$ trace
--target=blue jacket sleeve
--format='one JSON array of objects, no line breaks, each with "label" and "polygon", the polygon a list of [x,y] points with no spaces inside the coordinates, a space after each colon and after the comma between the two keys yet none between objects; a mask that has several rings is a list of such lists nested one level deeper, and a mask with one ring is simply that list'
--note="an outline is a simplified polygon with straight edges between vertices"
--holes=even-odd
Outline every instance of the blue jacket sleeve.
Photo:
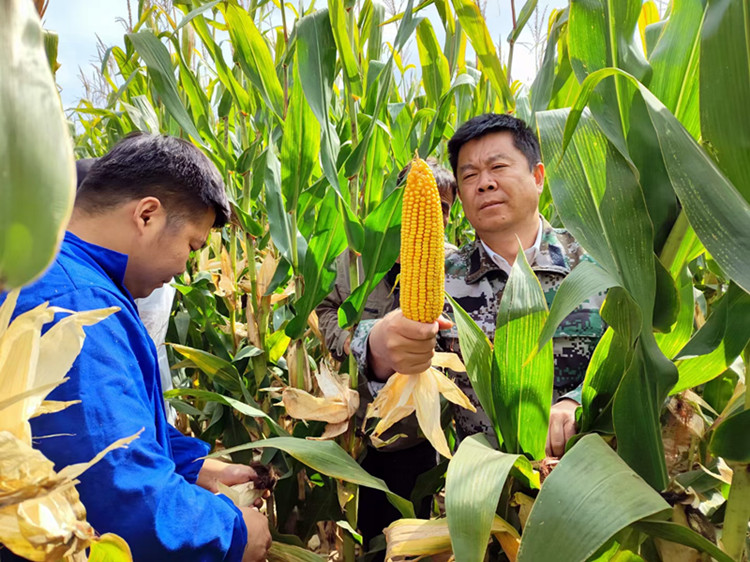
[{"label": "blue jacket sleeve", "polygon": [[79,492],[90,522],[99,533],[113,532],[126,539],[137,561],[240,561],[247,541],[247,531],[240,511],[225,500],[193,484],[202,463],[192,461],[206,450],[197,441],[174,435],[165,419],[155,354],[150,351],[153,346],[129,302],[99,290],[82,299],[80,291],[52,303],[71,310],[82,310],[117,305],[124,309],[88,329],[84,347],[69,374],[70,380],[56,389],[49,397],[54,400],[82,400],[60,413],[36,417],[32,426],[34,437],[51,436],[38,441],[37,445],[59,468],[72,463],[87,461],[115,440],[143,431],[129,446],[109,453],[80,477]]},{"label": "blue jacket sleeve", "polygon": [[210,449],[209,445],[198,439],[185,436],[169,424],[168,429],[174,462],[176,466],[176,472],[182,476],[189,482],[193,484],[197,481],[198,475],[203,465],[204,461],[203,457],[209,453]]}]

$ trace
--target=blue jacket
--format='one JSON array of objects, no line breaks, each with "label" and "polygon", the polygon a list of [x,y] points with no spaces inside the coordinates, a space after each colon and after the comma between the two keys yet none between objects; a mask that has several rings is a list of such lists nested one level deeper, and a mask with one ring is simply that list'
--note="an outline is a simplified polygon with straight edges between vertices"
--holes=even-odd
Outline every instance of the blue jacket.
[{"label": "blue jacket", "polygon": [[115,532],[129,543],[136,561],[240,561],[247,539],[247,531],[240,511],[224,496],[217,496],[194,484],[203,461],[195,460],[207,454],[209,447],[200,440],[184,436],[166,422],[155,346],[139,318],[133,299],[123,285],[127,256],[86,242],[68,232],[58,257],[41,279],[22,290],[14,316],[18,315],[46,301],[61,308],[78,311],[118,306],[121,310],[86,330],[86,339],[82,350],[68,375],[70,379],[50,394],[50,400],[82,400],[62,412],[40,416],[31,420],[35,444],[59,469],[69,464],[88,461],[112,442],[145,428],[142,434],[126,448],[113,451],[83,474],[77,487],[91,523],[98,533]]}]

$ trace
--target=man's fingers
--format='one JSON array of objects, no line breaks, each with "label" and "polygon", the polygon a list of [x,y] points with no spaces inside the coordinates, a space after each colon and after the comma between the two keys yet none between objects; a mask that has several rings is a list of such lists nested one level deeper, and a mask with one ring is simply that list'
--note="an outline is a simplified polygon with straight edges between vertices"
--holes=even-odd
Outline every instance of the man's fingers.
[{"label": "man's fingers", "polygon": [[446,317],[441,315],[438,319],[437,322],[438,322],[439,330],[445,330],[449,329],[453,326],[453,322],[451,320]]},{"label": "man's fingers", "polygon": [[549,457],[553,456],[551,441],[550,436],[551,438],[551,430],[548,430],[547,437],[546,436],[545,453],[548,458]]},{"label": "man's fingers", "polygon": [[567,443],[570,438],[574,436],[576,432],[576,427],[574,418],[566,418],[563,424],[564,441],[563,446],[563,450]]},{"label": "man's fingers", "polygon": [[558,418],[553,418],[549,431],[550,435],[550,443],[552,452],[552,456],[560,457],[564,451],[565,441],[565,435],[562,421]]}]

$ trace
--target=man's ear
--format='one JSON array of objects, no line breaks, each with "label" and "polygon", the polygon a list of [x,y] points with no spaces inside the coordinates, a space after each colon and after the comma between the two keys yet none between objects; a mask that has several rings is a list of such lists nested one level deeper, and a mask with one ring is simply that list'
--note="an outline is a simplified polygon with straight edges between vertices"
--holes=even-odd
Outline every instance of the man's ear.
[{"label": "man's ear", "polygon": [[159,199],[152,196],[148,196],[138,200],[133,210],[132,217],[136,224],[136,228],[141,232],[154,227],[160,220],[165,218],[165,213],[164,208]]},{"label": "man's ear", "polygon": [[545,171],[544,164],[539,161],[534,167],[533,174],[538,191],[541,194],[543,190],[544,184]]}]

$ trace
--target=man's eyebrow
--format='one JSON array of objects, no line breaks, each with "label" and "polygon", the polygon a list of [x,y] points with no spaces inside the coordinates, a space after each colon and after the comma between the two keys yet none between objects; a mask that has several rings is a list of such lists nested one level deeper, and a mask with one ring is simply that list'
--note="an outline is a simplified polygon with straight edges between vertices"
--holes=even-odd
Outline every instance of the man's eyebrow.
[{"label": "man's eyebrow", "polygon": [[508,159],[508,156],[503,153],[499,152],[489,155],[485,160],[485,162],[493,162],[499,160],[503,160]]},{"label": "man's eyebrow", "polygon": [[[499,160],[506,160],[510,158],[504,153],[499,152],[490,155],[485,158],[483,162],[488,163],[493,162]],[[458,167],[459,174],[463,172],[470,169],[476,169],[475,165],[471,163],[467,163]]]}]

